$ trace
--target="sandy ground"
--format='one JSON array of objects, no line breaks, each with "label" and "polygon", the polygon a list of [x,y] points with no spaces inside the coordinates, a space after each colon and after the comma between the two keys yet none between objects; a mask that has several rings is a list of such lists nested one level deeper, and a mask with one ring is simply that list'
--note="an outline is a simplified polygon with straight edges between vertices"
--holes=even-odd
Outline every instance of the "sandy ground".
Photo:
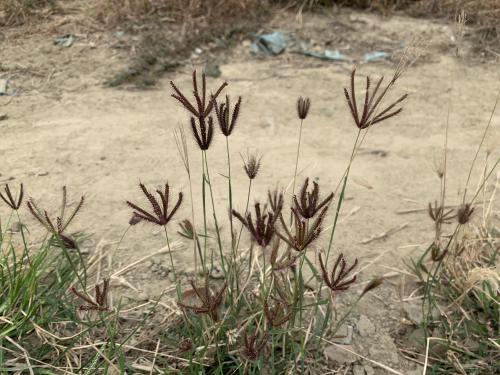
[{"label": "sandy ground", "polygon": [[[68,49],[52,45],[52,35],[37,35],[22,39],[7,33],[2,43],[1,78],[8,78],[19,94],[9,105],[0,108],[9,118],[1,122],[0,155],[3,161],[0,168],[0,182],[24,182],[28,193],[45,207],[55,210],[59,201],[61,185],[67,185],[72,202],[85,193],[86,205],[70,229],[93,234],[85,246],[91,253],[100,240],[117,241],[126,229],[132,211],[124,204],[126,200],[143,201],[137,182],[156,187],[168,180],[174,192],[183,191],[186,199],[175,221],[190,217],[188,181],[175,145],[173,131],[179,124],[187,126],[187,115],[170,96],[169,80],[173,80],[182,88],[189,89],[191,65],[164,77],[155,88],[147,91],[103,88],[101,81],[123,54],[91,33]],[[500,68],[492,63],[472,63],[466,58],[456,59],[451,25],[398,17],[380,20],[377,16],[353,13],[334,17],[326,15],[304,15],[302,29],[290,14],[279,16],[264,28],[295,32],[316,42],[340,44],[345,52],[356,58],[373,49],[395,51],[418,35],[428,43],[422,59],[411,67],[401,79],[392,96],[410,93],[401,115],[370,130],[354,164],[334,248],[361,260],[361,281],[402,268],[404,258],[418,253],[433,239],[432,224],[425,212],[400,215],[398,211],[426,207],[428,202],[438,198],[439,182],[433,170],[433,155],[442,146],[447,114],[450,105],[449,174],[448,199],[450,204],[457,203],[470,163],[488,120],[500,83]],[[334,189],[345,168],[356,133],[341,90],[347,84],[352,63],[333,63],[291,54],[265,59],[253,57],[245,43],[221,58],[221,77],[209,80],[212,87],[223,80],[230,82],[228,93],[243,96],[243,108],[239,124],[230,139],[236,209],[244,209],[248,181],[241,167],[240,151],[257,150],[263,154],[262,169],[254,183],[251,201],[265,199],[266,189],[287,186],[293,174],[298,131],[295,104],[298,95],[311,97],[312,105],[310,115],[305,122],[300,162],[301,175],[317,178],[324,194]],[[111,253],[112,268],[116,270],[165,246],[163,233],[145,223],[131,228],[117,251]],[[395,331],[400,318],[398,288],[389,284],[359,306],[358,312],[369,316],[380,331],[388,334]],[[227,213],[226,190],[225,140],[217,133],[208,154],[219,218]],[[124,277],[137,290],[126,294],[156,296],[169,284],[169,279],[151,262],[143,262]],[[411,369],[414,365],[393,354],[396,347],[382,343],[380,352],[365,349],[364,354],[398,369]],[[188,143],[195,185],[194,204],[200,207],[200,154],[188,133]],[[358,65],[359,85],[367,75],[392,75],[394,61]],[[192,269],[192,249],[187,243],[174,253],[174,258],[180,268]],[[405,228],[385,238],[361,244],[364,240],[404,224]],[[497,156],[500,139],[497,133],[488,143]],[[168,226],[172,237],[178,240],[176,222]],[[500,113],[493,116],[493,126],[499,125]],[[33,222],[26,209],[22,214],[26,221]],[[196,218],[199,222],[202,213],[198,209]],[[167,257],[160,259],[167,266]]]}]

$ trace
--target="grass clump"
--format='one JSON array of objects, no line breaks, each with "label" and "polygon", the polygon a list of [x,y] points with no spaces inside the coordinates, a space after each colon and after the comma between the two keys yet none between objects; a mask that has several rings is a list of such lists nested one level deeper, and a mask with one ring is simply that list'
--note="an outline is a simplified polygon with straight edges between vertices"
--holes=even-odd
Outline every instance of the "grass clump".
[{"label": "grass clump", "polygon": [[[78,246],[83,239],[81,235],[67,234],[67,227],[75,218],[82,207],[84,198],[69,214],[65,187],[59,216],[52,220],[47,211],[40,209],[31,197],[26,203],[22,183],[17,196],[7,184],[0,196],[11,212],[6,221],[0,225],[0,373],[46,373],[93,374],[101,367],[107,374],[110,367],[123,372],[127,367],[123,360],[124,352],[122,346],[130,337],[124,329],[118,325],[119,308],[110,306],[108,302],[109,280],[99,281],[92,287],[87,276],[87,269],[96,265],[85,260]],[[24,222],[22,206],[25,202],[29,213],[48,231],[41,240],[29,241],[30,233]],[[91,289],[95,289],[95,295],[91,296]]]},{"label": "grass clump", "polygon": [[[358,131],[349,164],[336,190],[323,197],[316,181],[309,187],[309,178],[305,179],[297,193],[290,196],[283,190],[269,190],[266,198],[249,207],[252,182],[257,178],[261,162],[258,156],[249,156],[244,166],[248,179],[247,205],[244,211],[235,210],[232,195],[230,137],[236,126],[242,103],[240,97],[232,109],[228,95],[224,102],[219,99],[228,84],[224,83],[215,90],[209,91],[204,73],[200,78],[193,71],[192,86],[193,99],[189,99],[175,83],[171,82],[174,97],[189,114],[189,127],[200,151],[201,167],[203,221],[197,226],[187,219],[182,221],[181,235],[193,241],[193,256],[197,261],[196,277],[190,280],[188,286],[177,283],[178,304],[183,314],[165,331],[171,341],[189,343],[183,357],[190,362],[185,364],[187,372],[276,373],[311,370],[322,355],[321,347],[332,338],[360,299],[383,282],[376,278],[360,293],[344,315],[338,316],[337,296],[341,293],[347,293],[357,279],[357,259],[351,261],[342,253],[334,254],[332,250],[337,221],[345,194],[351,165],[369,127],[376,122],[382,122],[402,112],[397,106],[405,100],[406,96],[380,109],[383,99],[399,77],[399,70],[383,89],[381,78],[373,90],[367,78],[366,97],[360,109],[356,100],[354,71],[351,76],[351,86],[346,92],[348,107]],[[221,219],[216,212],[209,163],[209,158],[216,122],[226,139],[228,173],[223,177],[228,179],[227,195],[229,208],[230,234],[221,232]],[[297,115],[301,127],[293,177],[294,185],[297,178],[303,124],[310,110],[311,102],[309,98],[298,98]],[[318,248],[330,207],[336,196],[334,219],[327,248]],[[191,186],[192,177],[185,136],[177,137],[177,142]],[[240,246],[241,230],[246,230],[250,238],[250,246]],[[212,276],[216,268],[222,269],[221,280],[215,280]],[[164,227],[167,244],[169,240],[167,224],[155,223]],[[215,231],[211,237],[208,231],[211,221]]]},{"label": "grass clump", "polygon": [[41,14],[45,10],[54,8],[56,0],[3,0],[0,4],[0,14],[3,14],[3,19],[1,24],[8,25],[22,25]]},{"label": "grass clump", "polygon": [[[428,365],[427,374],[494,374],[500,372],[500,342],[498,334],[500,330],[500,263],[499,258],[500,244],[494,210],[495,196],[500,182],[498,178],[492,184],[489,179],[497,169],[500,159],[491,161],[492,149],[487,149],[483,172],[477,188],[472,195],[468,194],[472,172],[491,125],[500,95],[499,93],[481,141],[470,167],[461,203],[457,206],[449,208],[445,203],[446,193],[446,159],[447,147],[444,148],[444,157],[440,159],[435,171],[441,182],[441,196],[433,205],[429,204],[429,215],[435,225],[435,239],[419,258],[411,261],[410,270],[418,279],[423,318],[418,328],[422,332],[421,339],[417,344],[420,348],[419,360]],[[478,202],[478,198],[482,198],[482,202]]]},{"label": "grass clump", "polygon": [[[182,127],[175,133],[177,145],[189,180],[192,215],[180,221],[179,228],[173,229],[180,208],[186,201],[182,192],[172,199],[172,184],[166,183],[156,192],[140,184],[147,207],[133,200],[127,202],[132,214],[128,228],[150,225],[162,228],[174,278],[173,286],[166,289],[159,298],[167,298],[165,319],[156,322],[152,313],[160,306],[160,299],[126,309],[109,298],[122,271],[106,270],[108,277],[101,277],[100,256],[85,259],[79,250],[80,238],[67,231],[84,204],[83,196],[70,211],[64,187],[60,212],[55,218],[29,198],[26,204],[28,211],[47,233],[39,246],[30,245],[23,223],[19,234],[2,231],[0,265],[1,308],[0,345],[4,370],[40,368],[71,373],[103,373],[136,371],[150,373],[272,373],[322,371],[323,346],[329,344],[362,297],[382,283],[382,278],[376,278],[353,296],[352,303],[339,309],[338,298],[341,293],[353,293],[351,288],[358,280],[358,261],[349,254],[334,251],[334,238],[353,161],[370,127],[400,113],[405,96],[391,104],[383,104],[385,96],[394,86],[401,73],[399,69],[384,87],[380,78],[373,89],[368,77],[363,102],[358,105],[354,71],[350,77],[350,88],[346,89],[347,107],[355,125],[356,140],[345,172],[335,189],[323,195],[317,182],[297,175],[300,158],[300,143],[289,174],[297,184],[297,193],[289,194],[286,190],[274,189],[251,206],[252,185],[259,177],[261,158],[253,153],[244,160],[244,172],[249,176],[245,210],[237,210],[232,193],[234,172],[231,160],[231,136],[238,128],[244,100],[221,99],[228,85],[224,82],[215,90],[210,90],[204,73],[200,79],[194,71],[189,97],[172,81],[173,96],[188,113],[186,124],[199,150],[202,214],[199,221],[195,222],[192,186],[197,177],[192,174],[192,159],[188,152],[186,130]],[[192,244],[195,273],[188,278],[182,276],[172,256],[176,235]],[[210,172],[210,156],[217,125],[226,141],[227,173],[221,177]],[[228,217],[220,216],[216,209],[212,178],[224,178],[227,182]],[[2,197],[21,223],[23,193],[16,195],[7,187]],[[300,98],[297,103],[297,121],[304,129],[312,107],[310,98]],[[324,230],[331,211],[333,221],[327,238]],[[229,231],[221,229],[226,221],[230,223]]]}]

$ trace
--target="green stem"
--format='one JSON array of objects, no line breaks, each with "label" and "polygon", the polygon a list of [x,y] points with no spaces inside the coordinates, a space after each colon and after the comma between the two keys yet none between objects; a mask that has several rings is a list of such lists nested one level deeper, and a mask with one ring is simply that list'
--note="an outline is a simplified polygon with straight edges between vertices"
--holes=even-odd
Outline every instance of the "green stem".
[{"label": "green stem", "polygon": [[195,275],[198,275],[198,255],[201,262],[203,258],[201,251],[201,247],[196,245],[199,245],[196,228],[194,207],[193,192],[191,174],[188,167],[188,174],[189,186],[191,206],[192,223],[193,231],[193,251],[195,266]]},{"label": "green stem", "polygon": [[[301,141],[302,133],[303,121],[301,118],[300,125],[299,136],[297,148],[296,159],[294,174],[293,180],[292,193],[292,197],[294,196],[296,183],[296,179],[297,175],[299,158],[300,152]],[[292,214],[290,214],[290,223],[291,225],[292,218]]]},{"label": "green stem", "polygon": [[231,175],[231,171],[230,154],[228,137],[226,137],[227,162],[228,164],[228,187],[229,197],[230,217],[231,239],[231,245],[234,252],[234,240],[233,225],[232,208],[233,210],[232,197],[232,190]]},{"label": "green stem", "polygon": [[340,212],[341,207],[345,196],[345,192],[350,171],[354,158],[357,144],[361,133],[361,129],[359,129],[355,141],[352,151],[348,166],[346,170],[345,176],[344,178],[342,190],[338,202],[334,222],[331,232],[326,258],[325,262],[328,263],[329,256],[333,242],[333,239]]},{"label": "green stem", "polygon": [[237,275],[236,268],[237,257],[235,245],[235,238],[233,226],[233,216],[232,214],[233,206],[232,185],[231,174],[230,149],[229,148],[229,137],[226,137],[226,149],[227,153],[228,173],[228,182],[229,204],[229,212],[231,239],[231,247],[233,259],[232,263],[232,267],[228,270],[230,272],[231,286],[231,295],[234,288],[234,282],[236,282],[236,291],[238,294],[239,288],[239,283]]},{"label": "green stem", "polygon": [[83,290],[86,290],[86,270],[81,253],[77,248],[76,251],[78,253],[83,271],[83,279],[82,277],[78,271],[77,267],[71,258],[71,256],[64,245],[62,240],[59,236],[53,235],[53,237],[49,240],[49,244],[50,246],[54,238],[58,238],[57,239],[61,245],[60,247],[67,260],[76,276]]},{"label": "green stem", "polygon": [[[242,216],[246,216],[246,215],[248,211],[249,203],[251,192],[252,183],[252,179],[249,179],[249,183],[248,188],[246,205],[245,212],[246,213]],[[236,251],[238,250],[241,237],[243,228],[243,223],[240,228],[240,229],[237,242],[236,245]]]},{"label": "green stem", "polygon": [[175,283],[177,283],[177,275],[176,275],[174,263],[171,249],[169,241],[168,232],[165,224],[164,229],[165,236],[166,238],[168,251],[170,260]]},{"label": "green stem", "polygon": [[[344,174],[343,179],[342,189],[338,201],[334,221],[331,232],[328,247],[326,257],[325,264],[327,266],[333,242],[333,240],[340,212],[345,195],[346,188],[351,166],[352,166],[353,161],[356,154],[356,150],[361,133],[361,129],[359,129],[355,140],[348,165]],[[320,334],[320,339],[322,339],[326,328],[327,323],[326,321],[329,317],[329,311],[327,311],[327,314],[323,323],[322,328]],[[320,297],[324,281],[321,279],[318,291],[318,298]],[[317,306],[314,313],[317,314]]]},{"label": "green stem", "polygon": [[482,137],[481,142],[480,142],[471,164],[465,186],[463,197],[463,202],[461,203],[465,203],[467,192],[468,190],[468,186],[470,182],[472,171],[473,169],[481,148],[486,138],[487,133],[491,125],[494,114],[500,98],[500,89],[497,95],[494,106],[491,112],[489,120]]},{"label": "green stem", "polygon": [[18,222],[20,226],[20,230],[24,248],[23,252],[29,264],[31,264],[29,254],[28,243],[27,245],[26,238],[24,232],[24,226],[22,222],[21,221],[18,210],[16,210],[16,214],[18,219]]},{"label": "green stem", "polygon": [[205,181],[205,154],[203,149],[201,153],[202,157],[202,200],[203,210],[204,232],[204,245],[203,256],[201,260],[202,262],[203,270],[206,275],[207,271],[206,265],[207,255],[207,225],[206,204]]},{"label": "green stem", "polygon": [[292,191],[292,196],[293,196],[295,191],[296,179],[298,168],[298,164],[300,152],[301,140],[302,134],[303,120],[300,121],[300,126],[298,143],[297,148],[296,159],[294,175]]},{"label": "green stem", "polygon": [[207,159],[206,151],[204,151],[205,155],[205,163],[206,169],[207,183],[209,187],[212,206],[214,222],[215,226],[218,245],[221,259],[221,265],[225,276],[227,276],[226,273],[225,263],[224,258],[220,233],[215,206],[212,186],[210,177],[209,172],[208,160]]}]

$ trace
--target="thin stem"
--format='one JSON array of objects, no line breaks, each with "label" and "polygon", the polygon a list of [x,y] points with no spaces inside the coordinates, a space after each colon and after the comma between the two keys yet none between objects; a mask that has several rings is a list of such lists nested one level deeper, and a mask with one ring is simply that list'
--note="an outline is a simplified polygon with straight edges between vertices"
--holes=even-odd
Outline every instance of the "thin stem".
[{"label": "thin stem", "polygon": [[292,198],[293,196],[295,191],[296,179],[298,168],[298,164],[300,152],[301,141],[302,133],[303,121],[301,118],[299,132],[299,136],[297,148],[296,159],[294,174],[292,192]]},{"label": "thin stem", "polygon": [[60,247],[64,255],[68,261],[80,284],[83,290],[86,290],[86,270],[85,265],[83,261],[83,258],[79,249],[75,249],[78,254],[81,262],[83,277],[78,271],[78,269],[71,257],[71,256],[64,245],[63,240],[57,235],[53,235],[49,242],[49,246],[51,245],[53,240],[57,239],[61,245]]},{"label": "thin stem", "polygon": [[167,225],[163,226],[167,243],[168,253],[169,251],[169,256],[170,260],[175,283],[177,284],[177,275],[176,275],[174,263],[172,254],[169,241],[168,232],[166,226]]},{"label": "thin stem", "polygon": [[[246,205],[244,217],[245,217],[248,211],[249,203],[251,192],[252,183],[252,179],[249,179],[249,183],[248,188]],[[243,224],[242,223],[240,229],[239,233],[238,238],[236,245],[236,251],[238,250],[241,237],[243,228]]]},{"label": "thin stem", "polygon": [[205,274],[207,271],[206,267],[207,255],[207,224],[206,205],[205,182],[205,164],[204,162],[205,158],[205,154],[203,150],[202,150],[201,154],[202,158],[202,200],[203,210],[204,232],[204,245],[203,256],[201,260],[204,272]]},{"label": "thin stem", "polygon": [[493,116],[496,111],[496,108],[500,98],[500,90],[499,90],[497,95],[493,109],[492,109],[488,123],[485,129],[481,140],[471,164],[468,174],[464,191],[463,199],[463,203],[465,203],[466,196],[472,172],[474,166],[481,148],[485,140],[488,131],[491,125]]},{"label": "thin stem", "polygon": [[191,211],[193,231],[193,248],[195,267],[195,274],[198,275],[198,255],[200,258],[201,261],[202,259],[201,248],[197,245],[198,241],[195,220],[195,216],[194,205],[193,192],[191,174],[189,168],[188,170],[188,174],[189,186],[191,206]]},{"label": "thin stem", "polygon": [[445,134],[443,154],[444,154],[443,159],[443,172],[441,196],[441,206],[444,207],[445,205],[446,188],[447,170],[447,162],[449,130],[449,122],[451,110],[451,96],[453,89],[453,80],[452,82],[452,86],[450,90],[448,102],[447,116],[445,130]]},{"label": "thin stem", "polygon": [[228,183],[229,205],[229,212],[231,239],[231,247],[233,259],[233,264],[230,270],[231,286],[231,294],[233,289],[233,282],[236,281],[236,286],[237,292],[239,289],[238,282],[238,278],[236,272],[236,260],[235,237],[233,227],[233,216],[232,214],[233,206],[232,188],[231,173],[230,151],[229,146],[229,137],[226,136],[226,149],[227,153],[228,173]]},{"label": "thin stem", "polygon": [[206,153],[206,151],[204,151],[205,155],[205,161],[207,181],[209,187],[212,206],[214,222],[216,231],[216,233],[218,244],[221,260],[221,264],[223,271],[226,277],[226,271],[224,258],[220,233],[215,206],[212,186],[209,173],[208,160]]},{"label": "thin stem", "polygon": [[[342,204],[345,196],[345,192],[350,171],[351,166],[356,155],[357,151],[358,142],[361,134],[361,129],[359,129],[355,140],[351,154],[350,160],[343,177],[336,189],[336,192],[343,179],[342,189],[338,201],[334,221],[331,232],[326,257],[325,264],[328,264],[329,257],[333,243],[333,240]],[[327,323],[326,319],[329,319],[329,310],[327,310],[327,314],[324,321],[323,328],[320,334],[322,339],[325,329]],[[321,280],[319,286],[317,295],[319,300],[324,280]],[[365,132],[361,140],[360,144],[363,142],[366,132]],[[315,315],[318,307],[316,305]]]},{"label": "thin stem", "polygon": [[231,245],[234,252],[234,240],[233,225],[232,208],[233,210],[232,197],[232,193],[231,172],[230,154],[229,145],[229,137],[226,137],[227,162],[228,164],[228,189],[229,195],[230,217],[231,239]]},{"label": "thin stem", "polygon": [[470,203],[471,204],[474,202],[481,191],[483,187],[489,179],[500,163],[500,158],[498,158],[494,164],[493,165],[493,166],[485,176],[481,184],[478,188],[475,194],[471,200]]},{"label": "thin stem", "polygon": [[361,133],[361,129],[359,129],[355,140],[351,155],[348,166],[347,166],[345,174],[343,178],[343,185],[342,189],[341,194],[338,201],[335,217],[331,232],[327,253],[325,262],[328,262],[329,256],[333,242],[333,239],[340,211],[345,194],[345,191],[348,179],[349,174],[355,155],[356,147],[358,143]]},{"label": "thin stem", "polygon": [[15,210],[18,220],[20,226],[20,230],[24,248],[23,251],[23,252],[27,259],[28,263],[32,263],[30,262],[28,245],[26,239],[24,232],[24,226],[20,218],[20,216],[18,210]]}]

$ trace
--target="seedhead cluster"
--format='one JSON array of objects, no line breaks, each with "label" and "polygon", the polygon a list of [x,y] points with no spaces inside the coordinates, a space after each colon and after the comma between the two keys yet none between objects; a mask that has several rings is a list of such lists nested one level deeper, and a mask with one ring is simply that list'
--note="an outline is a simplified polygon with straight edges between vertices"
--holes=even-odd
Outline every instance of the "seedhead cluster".
[{"label": "seedhead cluster", "polygon": [[[217,98],[228,85],[224,82],[212,95],[207,88],[206,79],[203,73],[201,91],[194,71],[192,82],[195,102],[191,104],[175,83],[170,82],[174,91],[172,95],[190,115],[190,124],[194,139],[202,153],[202,200],[211,203],[215,229],[216,248],[223,273],[222,281],[211,280],[215,255],[207,234],[208,209],[204,206],[202,228],[197,229],[193,220],[184,219],[180,225],[179,235],[193,243],[201,262],[201,274],[204,279],[204,287],[199,287],[195,277],[189,281],[190,288],[182,292],[178,290],[178,305],[183,311],[185,332],[204,332],[204,336],[178,337],[179,342],[187,340],[207,349],[215,342],[218,349],[217,356],[227,356],[238,345],[239,359],[233,359],[235,367],[240,361],[248,369],[263,370],[262,357],[281,355],[286,357],[293,368],[300,370],[304,363],[295,355],[297,344],[303,354],[324,340],[325,329],[333,324],[331,311],[335,309],[335,296],[350,289],[357,279],[356,268],[358,264],[357,258],[349,265],[343,253],[338,254],[329,273],[328,268],[331,245],[326,250],[326,258],[319,254],[318,262],[309,260],[311,251],[317,252],[322,246],[321,240],[330,205],[334,203],[334,192],[321,197],[319,183],[305,178],[298,193],[287,198],[286,193],[277,189],[268,191],[266,202],[256,201],[253,206],[249,205],[252,183],[257,178],[261,165],[261,157],[254,153],[242,158],[249,184],[246,208],[242,210],[233,209],[229,139],[240,120],[242,101],[240,96],[232,109],[228,94],[222,103]],[[226,139],[228,162],[228,192],[231,229],[229,248],[225,248],[221,229],[215,208],[208,161],[208,151],[215,133],[211,110],[214,109],[220,132]],[[395,77],[384,90],[379,91],[383,79],[378,80],[372,92],[368,78],[363,113],[359,115],[356,102],[353,70],[350,91],[345,90],[349,110],[360,131],[395,116],[401,112],[401,108],[393,109],[406,99],[406,95],[377,112],[384,98],[395,82]],[[297,115],[300,121],[301,137],[303,122],[307,119],[311,106],[310,98],[300,97],[297,102]],[[309,291],[304,288],[306,266],[316,276],[307,281],[318,288]],[[362,292],[358,299],[381,284],[382,278],[375,278]],[[248,246],[240,246],[241,232],[244,228],[251,240]],[[327,306],[326,321],[318,320],[318,311],[325,302]],[[323,283],[328,287],[331,296],[325,300],[321,291]],[[281,372],[287,366],[274,363],[269,370]],[[305,335],[308,321],[313,321],[313,335]],[[300,147],[299,139],[294,178],[295,187]],[[233,218],[241,225],[240,234],[234,230]],[[184,165],[188,159],[184,147],[181,155]],[[140,214],[145,213],[128,203]],[[187,165],[188,176],[191,184],[190,169]],[[308,302],[306,308],[305,297],[314,300]],[[337,204],[337,209],[341,206],[342,196]],[[193,297],[197,303],[187,301]],[[178,289],[183,289],[183,285],[178,284]],[[355,150],[361,145],[355,144]]]},{"label": "seedhead cluster", "polygon": [[344,87],[344,93],[348,103],[350,111],[356,125],[360,129],[364,129],[370,126],[388,119],[399,114],[402,110],[402,108],[393,109],[407,98],[407,94],[405,94],[394,102],[383,109],[379,108],[383,98],[384,98],[391,87],[395,82],[397,77],[396,75],[380,93],[379,90],[384,78],[383,76],[378,80],[373,91],[370,91],[371,85],[370,77],[367,76],[366,81],[366,89],[362,113],[359,113],[358,106],[356,99],[355,84],[355,76],[356,70],[354,69],[351,74],[351,84],[349,90]]},{"label": "seedhead cluster", "polygon": [[[194,70],[192,77],[192,101],[171,81],[172,96],[188,114],[184,125],[190,129],[201,154],[201,186],[202,220],[195,221],[192,170],[183,129],[176,133],[177,146],[188,177],[192,210],[191,218],[180,218],[177,233],[183,241],[192,243],[195,272],[187,276],[179,271],[173,255],[170,241],[173,221],[183,213],[184,192],[179,192],[176,200],[172,201],[170,184],[166,183],[155,192],[142,183],[138,185],[150,208],[129,200],[125,202],[131,212],[128,229],[140,230],[139,222],[163,228],[175,284],[175,293],[168,296],[177,303],[169,308],[174,313],[153,330],[155,337],[140,339],[149,346],[142,353],[155,353],[151,369],[160,363],[168,372],[172,367],[171,359],[178,358],[176,371],[195,373],[263,373],[303,372],[329,335],[334,335],[342,322],[336,320],[337,294],[348,292],[357,280],[357,259],[349,263],[343,253],[332,254],[332,241],[325,247],[323,237],[330,207],[335,204],[337,215],[340,210],[344,194],[335,203],[333,191],[322,197],[318,182],[305,177],[297,194],[277,189],[269,190],[265,199],[258,200],[251,206],[252,186],[262,168],[261,157],[256,153],[248,154],[239,173],[247,175],[248,189],[245,209],[236,209],[233,201],[230,139],[240,121],[243,100],[239,95],[233,107],[227,94],[223,102],[218,99],[229,84],[223,82],[214,92],[208,88],[205,74],[201,73],[201,84]],[[27,203],[29,212],[52,237],[47,249],[54,245],[61,249],[73,271],[68,288],[72,303],[84,318],[86,339],[97,338],[106,343],[98,355],[88,358],[87,372],[108,367],[113,363],[101,353],[113,353],[123,362],[127,356],[117,338],[121,324],[119,307],[113,305],[109,296],[113,278],[121,282],[119,272],[95,285],[93,298],[88,295],[87,270],[77,243],[66,231],[84,204],[83,196],[68,215],[67,192],[64,186],[60,213],[54,220],[30,198]],[[228,193],[229,230],[227,234],[216,206],[209,162],[209,150],[216,133],[214,118],[226,142]],[[371,93],[368,80],[363,114],[359,115],[356,103],[353,70],[350,91],[345,91],[350,111],[360,131],[397,115],[402,109],[392,109],[404,100],[404,96],[377,114],[376,111],[395,79],[380,93],[381,78]],[[311,108],[311,98],[300,97],[296,104],[300,133],[293,179],[295,188],[297,176],[302,128]],[[12,210],[19,211],[23,198],[22,183],[16,198],[7,184],[0,198]],[[377,277],[355,299],[354,303],[383,282]],[[471,216],[473,209],[464,204],[457,216],[464,222]],[[430,212],[441,222],[443,214],[436,208]],[[157,356],[159,347],[169,351],[168,356]],[[336,225],[332,225],[329,237],[333,239]],[[156,342],[156,352],[150,351],[152,342]],[[347,183],[350,163],[343,178]],[[327,298],[323,290],[323,284],[329,289]],[[353,156],[361,144],[355,143]],[[141,324],[147,324],[147,314]],[[74,360],[68,359],[70,368]],[[21,262],[30,261],[26,256]]]},{"label": "seedhead cluster", "polygon": [[170,221],[182,203],[183,196],[182,192],[179,193],[178,200],[169,213],[170,185],[166,183],[163,191],[159,190],[155,190],[160,197],[161,201],[159,202],[147,189],[144,184],[140,183],[140,188],[146,197],[153,209],[153,213],[149,213],[144,209],[129,201],[127,203],[134,211],[132,217],[132,225],[142,220],[161,226],[166,226]]},{"label": "seedhead cluster", "polygon": [[72,222],[84,204],[84,197],[82,196],[79,202],[71,214],[66,219],[65,216],[67,205],[67,191],[65,186],[62,187],[62,202],[60,212],[61,212],[60,216],[56,216],[55,223],[50,218],[48,212],[40,209],[31,197],[27,204],[29,210],[36,220],[52,234],[57,244],[68,249],[76,249],[77,245],[75,241],[68,235],[64,233],[71,222]]}]

